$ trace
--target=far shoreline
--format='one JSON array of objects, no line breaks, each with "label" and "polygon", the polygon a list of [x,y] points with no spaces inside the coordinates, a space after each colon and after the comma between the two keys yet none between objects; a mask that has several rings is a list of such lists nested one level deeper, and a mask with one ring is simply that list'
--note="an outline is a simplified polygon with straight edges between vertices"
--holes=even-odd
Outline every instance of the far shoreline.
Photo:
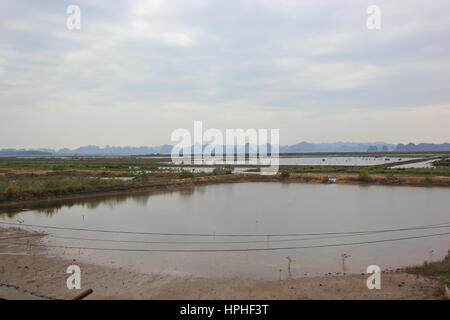
[{"label": "far shoreline", "polygon": [[17,194],[16,199],[3,201],[0,201],[0,210],[5,209],[6,211],[37,206],[41,207],[46,205],[50,206],[61,201],[106,197],[111,196],[142,193],[152,191],[172,191],[196,186],[231,183],[260,182],[301,183],[332,184],[361,185],[407,186],[422,187],[450,187],[450,176],[439,176],[398,174],[394,175],[384,174],[370,174],[362,176],[357,174],[333,173],[290,173],[284,177],[283,174],[271,175],[265,175],[245,173],[238,174],[214,175],[203,176],[191,178],[175,178],[170,180],[160,181],[136,182],[114,185],[100,186],[82,190],[71,189],[55,190],[45,190],[41,192],[30,192],[24,191]]}]

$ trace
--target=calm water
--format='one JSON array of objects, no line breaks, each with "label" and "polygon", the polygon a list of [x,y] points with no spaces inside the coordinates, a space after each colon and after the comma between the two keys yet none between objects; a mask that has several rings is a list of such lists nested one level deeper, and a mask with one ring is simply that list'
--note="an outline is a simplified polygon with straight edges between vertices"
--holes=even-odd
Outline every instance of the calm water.
[{"label": "calm water", "polygon": [[[242,183],[195,187],[171,192],[158,192],[67,202],[57,207],[30,210],[18,213],[0,214],[0,221],[12,222],[23,221],[28,224],[47,225],[82,228],[148,232],[212,234],[208,236],[138,235],[54,230],[47,230],[51,235],[44,240],[46,244],[84,247],[147,249],[226,249],[265,248],[326,245],[396,238],[436,233],[450,232],[449,228],[365,235],[340,236],[336,238],[314,239],[310,236],[266,237],[269,234],[342,232],[420,226],[450,221],[450,201],[448,188],[437,188],[304,184],[262,183]],[[341,253],[351,255],[346,261],[347,272],[363,272],[368,265],[377,264],[383,269],[418,263],[431,259],[441,258],[450,248],[450,235],[436,237],[371,244],[272,251],[244,252],[215,252],[187,253],[98,251],[83,249],[51,249],[51,253],[81,260],[145,272],[184,274],[207,276],[231,277],[235,276],[270,279],[287,278],[288,256],[292,259],[291,270],[292,277],[309,276],[342,271]],[[104,242],[100,240],[162,242],[158,243]],[[256,237],[242,236],[224,237],[223,234],[244,234],[261,235]],[[87,238],[92,240],[64,239],[58,237]],[[235,242],[260,241],[253,243],[237,243]],[[298,240],[282,242],[278,240],[288,240]]]},{"label": "calm water", "polygon": [[408,164],[403,164],[395,166],[392,167],[395,168],[434,168],[433,163],[434,162],[437,160],[435,159],[431,160],[428,160],[421,162],[412,163]]},{"label": "calm water", "polygon": [[[285,157],[281,156],[279,159],[279,165],[326,165],[330,166],[334,165],[355,166],[362,166],[375,165],[418,159],[410,157],[408,158],[390,157],[385,156],[373,157],[310,157],[306,156],[302,157]],[[242,157],[235,158],[233,157],[227,157],[228,164],[242,165],[247,164],[257,165],[270,164],[269,160],[265,158],[261,158],[261,160],[254,158],[249,160]],[[202,160],[201,158],[195,158],[192,162],[190,158],[184,158],[183,163],[186,164],[224,164],[225,161],[215,160],[215,162]]]}]

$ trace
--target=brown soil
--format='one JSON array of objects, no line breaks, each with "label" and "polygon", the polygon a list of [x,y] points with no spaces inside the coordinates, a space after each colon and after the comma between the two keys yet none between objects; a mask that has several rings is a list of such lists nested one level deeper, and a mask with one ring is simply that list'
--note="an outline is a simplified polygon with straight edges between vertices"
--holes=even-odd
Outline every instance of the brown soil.
[{"label": "brown soil", "polygon": [[[69,265],[80,265],[82,290],[93,289],[94,293],[86,299],[435,299],[441,297],[442,285],[435,280],[403,273],[382,273],[381,290],[368,290],[366,286],[367,275],[355,275],[302,278],[276,281],[235,278],[204,278],[189,276],[178,276],[162,274],[144,274],[132,272],[121,268],[113,268],[84,263],[73,260],[67,260],[62,257],[47,256],[45,250],[30,249],[25,245],[9,245],[0,243],[0,298],[19,299],[26,299],[37,296],[60,299],[70,299],[79,294],[80,290],[68,290],[66,284],[67,277],[66,270]],[[42,235],[14,228],[0,228],[0,239],[23,236],[32,244],[39,243]]]}]

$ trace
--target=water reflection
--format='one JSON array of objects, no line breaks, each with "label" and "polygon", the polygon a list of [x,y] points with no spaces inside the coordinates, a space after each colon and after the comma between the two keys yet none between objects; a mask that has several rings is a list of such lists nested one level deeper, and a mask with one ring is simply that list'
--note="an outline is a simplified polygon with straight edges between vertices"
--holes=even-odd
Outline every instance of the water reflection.
[{"label": "water reflection", "polygon": [[142,207],[146,206],[151,196],[168,192],[180,193],[180,195],[189,197],[195,192],[206,192],[203,190],[195,190],[195,188],[191,186],[183,186],[182,189],[174,191],[155,191],[135,192],[127,194],[120,194],[112,196],[110,195],[96,197],[77,199],[71,199],[57,200],[33,204],[32,209],[12,207],[13,208],[0,208],[0,217],[5,216],[9,218],[13,218],[17,215],[23,212],[31,211],[45,214],[50,216],[65,208],[79,207],[94,210],[100,205],[104,205],[112,209],[117,206],[128,201],[131,201],[137,205]]}]

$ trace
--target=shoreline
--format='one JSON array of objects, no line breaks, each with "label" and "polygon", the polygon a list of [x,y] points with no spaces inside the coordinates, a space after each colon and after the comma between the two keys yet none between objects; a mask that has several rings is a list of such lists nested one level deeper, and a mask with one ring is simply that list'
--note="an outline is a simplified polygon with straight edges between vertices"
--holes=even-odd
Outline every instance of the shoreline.
[{"label": "shoreline", "polygon": [[233,174],[180,179],[175,179],[164,181],[139,182],[115,185],[101,186],[94,188],[83,190],[64,189],[60,190],[28,191],[17,192],[14,200],[0,201],[0,209],[18,209],[30,206],[51,205],[60,201],[69,200],[85,199],[139,193],[151,191],[167,191],[202,185],[209,185],[227,183],[264,182],[297,183],[323,183],[363,185],[411,186],[422,187],[450,187],[450,177],[446,176],[400,175],[391,176],[384,174],[373,174],[369,175],[362,180],[358,174],[332,173],[311,173],[289,174],[288,178],[280,175],[266,175],[243,173],[238,174]]},{"label": "shoreline", "polygon": [[[261,280],[242,278],[206,278],[189,275],[147,274],[130,271],[125,269],[80,262],[75,259],[68,259],[58,256],[48,256],[45,249],[17,245],[0,245],[0,298],[13,299],[17,296],[24,299],[30,298],[30,295],[47,299],[71,299],[81,291],[92,288],[95,292],[86,299],[179,299],[183,300],[212,299],[320,299],[440,299],[442,286],[437,280],[400,272],[382,272],[382,290],[368,290],[366,286],[367,275],[358,274],[296,278],[281,280]],[[16,228],[0,228],[0,238],[25,236],[30,243],[39,244],[44,234]],[[68,290],[66,284],[67,277],[66,268],[73,263],[81,267],[82,290]]]}]

